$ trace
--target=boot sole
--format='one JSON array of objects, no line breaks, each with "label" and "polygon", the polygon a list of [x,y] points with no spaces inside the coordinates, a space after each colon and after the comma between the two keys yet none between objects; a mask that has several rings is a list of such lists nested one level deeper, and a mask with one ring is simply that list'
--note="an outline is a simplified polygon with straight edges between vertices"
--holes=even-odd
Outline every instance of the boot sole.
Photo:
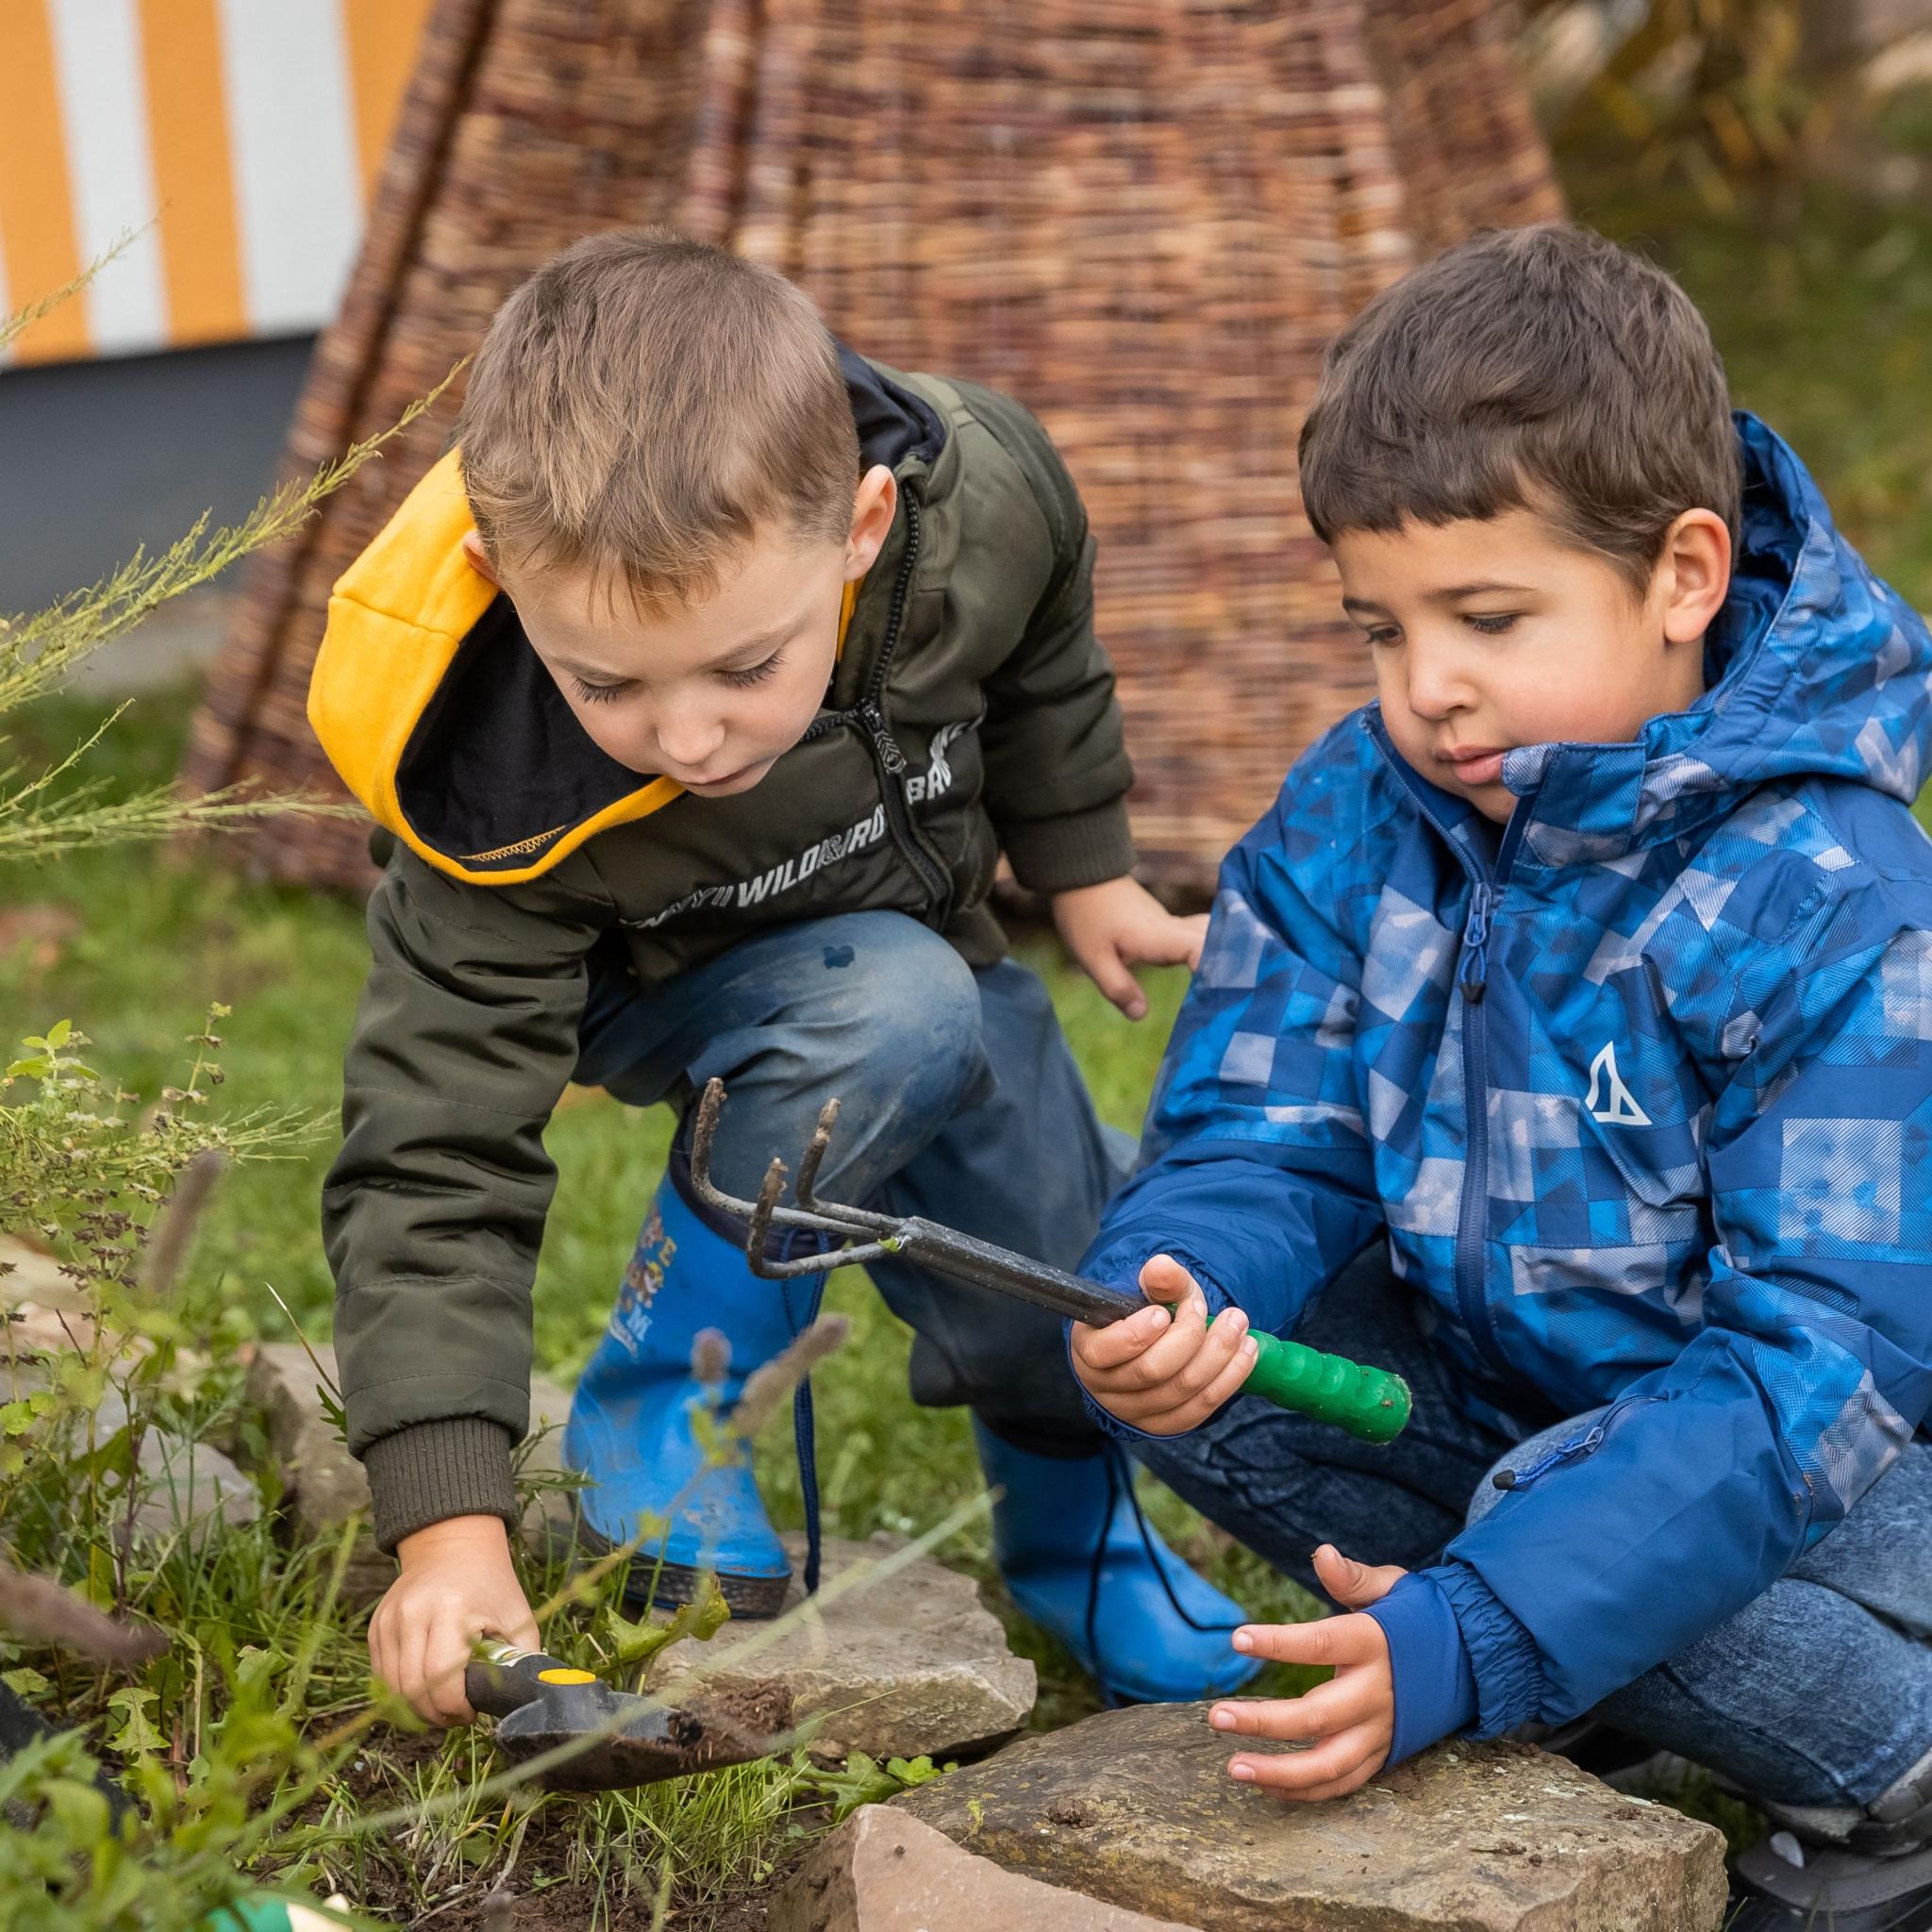
[{"label": "boot sole", "polygon": [[704,1580],[715,1575],[717,1587],[734,1619],[769,1620],[781,1614],[791,1579],[791,1573],[770,1577],[711,1572],[640,1555],[634,1558],[626,1582],[625,1601],[657,1608],[675,1609],[698,1597]]},{"label": "boot sole", "polygon": [[[701,1579],[715,1575],[719,1591],[734,1619],[766,1621],[781,1614],[792,1577],[790,1570],[771,1577],[725,1572],[714,1572],[658,1558],[641,1552],[632,1557],[625,1578],[624,1600],[632,1607],[675,1609],[699,1597]],[[578,1516],[575,1536],[579,1548],[593,1558],[607,1555],[612,1546]]]}]

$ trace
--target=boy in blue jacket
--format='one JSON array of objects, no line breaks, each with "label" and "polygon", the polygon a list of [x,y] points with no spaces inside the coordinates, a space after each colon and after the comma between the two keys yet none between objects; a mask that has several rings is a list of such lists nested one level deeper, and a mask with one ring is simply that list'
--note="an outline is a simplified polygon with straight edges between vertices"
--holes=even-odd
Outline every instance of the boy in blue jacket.
[{"label": "boy in blue jacket", "polygon": [[[1233,1758],[1231,1774],[1304,1800],[1341,1795],[1436,1740],[1597,1717],[1730,1778],[1788,1829],[1745,1863],[1756,1924],[1932,1924],[1932,850],[1910,815],[1932,744],[1932,636],[1852,552],[1793,452],[1728,400],[1721,362],[1692,305],[1665,275],[1581,229],[1550,225],[1476,237],[1386,291],[1335,342],[1301,441],[1304,497],[1365,637],[1379,693],[1299,760],[1274,808],[1226,860],[1203,962],[1165,1058],[1137,1177],[1112,1205],[1084,1269],[1166,1305],[1071,1343],[1084,1388],[1162,1478],[1291,1574],[1324,1589],[1352,1614],[1236,1636],[1252,1655],[1336,1666],[1335,1678],[1299,1699],[1216,1706],[1217,1728],[1309,1748]],[[1243,1398],[1249,1324],[1400,1370],[1418,1398],[1409,1433],[1380,1450]]]}]

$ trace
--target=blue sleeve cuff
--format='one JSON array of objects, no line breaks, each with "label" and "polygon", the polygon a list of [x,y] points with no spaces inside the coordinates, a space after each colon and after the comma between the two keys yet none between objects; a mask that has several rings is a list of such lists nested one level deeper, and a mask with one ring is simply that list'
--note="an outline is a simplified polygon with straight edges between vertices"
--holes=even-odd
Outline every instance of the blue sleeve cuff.
[{"label": "blue sleeve cuff", "polygon": [[1364,1612],[1382,1625],[1389,1642],[1394,1698],[1393,1734],[1388,1762],[1396,1763],[1469,1726],[1478,1713],[1475,1679],[1457,1618],[1443,1591],[1428,1574],[1413,1573],[1402,1578],[1380,1601],[1367,1607]]},{"label": "blue sleeve cuff", "polygon": [[1452,1558],[1415,1574],[1436,1586],[1458,1626],[1476,1683],[1477,1709],[1474,1734],[1478,1739],[1493,1738],[1531,1720],[1550,1721],[1554,1715],[1545,1683],[1541,1654],[1529,1631],[1494,1592],[1473,1565]]}]

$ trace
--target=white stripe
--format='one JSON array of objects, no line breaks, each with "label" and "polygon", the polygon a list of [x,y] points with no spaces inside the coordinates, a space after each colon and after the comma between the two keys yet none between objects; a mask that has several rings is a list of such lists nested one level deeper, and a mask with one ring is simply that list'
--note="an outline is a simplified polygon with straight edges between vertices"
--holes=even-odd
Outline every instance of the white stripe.
[{"label": "white stripe", "polygon": [[166,344],[168,321],[158,234],[136,0],[53,0],[49,15],[78,253],[84,264],[97,260],[125,232],[141,231],[126,251],[98,275],[84,294],[93,348],[102,355],[150,350]]},{"label": "white stripe", "polygon": [[314,328],[333,316],[358,243],[362,213],[339,0],[221,0],[220,14],[244,297],[254,334],[295,333]]}]

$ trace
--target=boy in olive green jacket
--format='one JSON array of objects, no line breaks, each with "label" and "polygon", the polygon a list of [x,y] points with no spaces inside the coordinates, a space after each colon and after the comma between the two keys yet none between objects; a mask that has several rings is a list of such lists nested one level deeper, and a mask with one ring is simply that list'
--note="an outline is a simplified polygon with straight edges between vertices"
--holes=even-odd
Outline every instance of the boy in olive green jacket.
[{"label": "boy in olive green jacket", "polygon": [[[1172,917],[1135,882],[1123,799],[1131,780],[1108,664],[1092,633],[1091,544],[1079,497],[1039,424],[1013,401],[966,382],[892,373],[839,348],[795,287],[727,254],[656,231],[595,235],[549,263],[506,302],[476,358],[454,447],[335,589],[309,717],[341,774],[395,841],[369,911],[374,965],[346,1062],[343,1145],[323,1196],[351,1446],[367,1466],[380,1540],[402,1566],[371,1627],[376,1671],[435,1722],[467,1720],[461,1671],[476,1637],[536,1638],[509,1557],[512,1449],[527,1425],[531,1284],[554,1178],[542,1130],[567,1081],[680,1110],[680,1129],[604,1338],[580,1381],[565,1441],[591,1547],[643,1540],[629,1571],[637,1601],[675,1601],[712,1571],[739,1615],[774,1612],[791,1574],[746,1466],[708,1466],[691,1432],[693,1340],[709,1327],[731,1343],[724,1402],[811,1317],[811,1277],[777,1284],[751,1274],[740,1228],[707,1215],[689,1188],[690,1101],[714,1074],[731,1090],[713,1163],[726,1191],[751,1195],[770,1157],[802,1148],[824,1097],[845,1103],[822,1191],[933,1216],[1064,1266],[1075,1262],[1125,1161],[1100,1126],[1039,980],[1009,958],[985,898],[1002,850],[1100,988],[1133,1020],[1146,1010],[1130,968],[1196,959],[1203,922]],[[872,1274],[915,1334],[914,1398],[970,1406],[995,1507],[994,1549],[1017,1602],[1063,1638],[1115,1698],[1187,1698],[1236,1688],[1253,1669],[1226,1642],[1241,1615],[1135,1522],[1126,1473],[1083,1410],[1053,1317],[891,1263]]]}]

